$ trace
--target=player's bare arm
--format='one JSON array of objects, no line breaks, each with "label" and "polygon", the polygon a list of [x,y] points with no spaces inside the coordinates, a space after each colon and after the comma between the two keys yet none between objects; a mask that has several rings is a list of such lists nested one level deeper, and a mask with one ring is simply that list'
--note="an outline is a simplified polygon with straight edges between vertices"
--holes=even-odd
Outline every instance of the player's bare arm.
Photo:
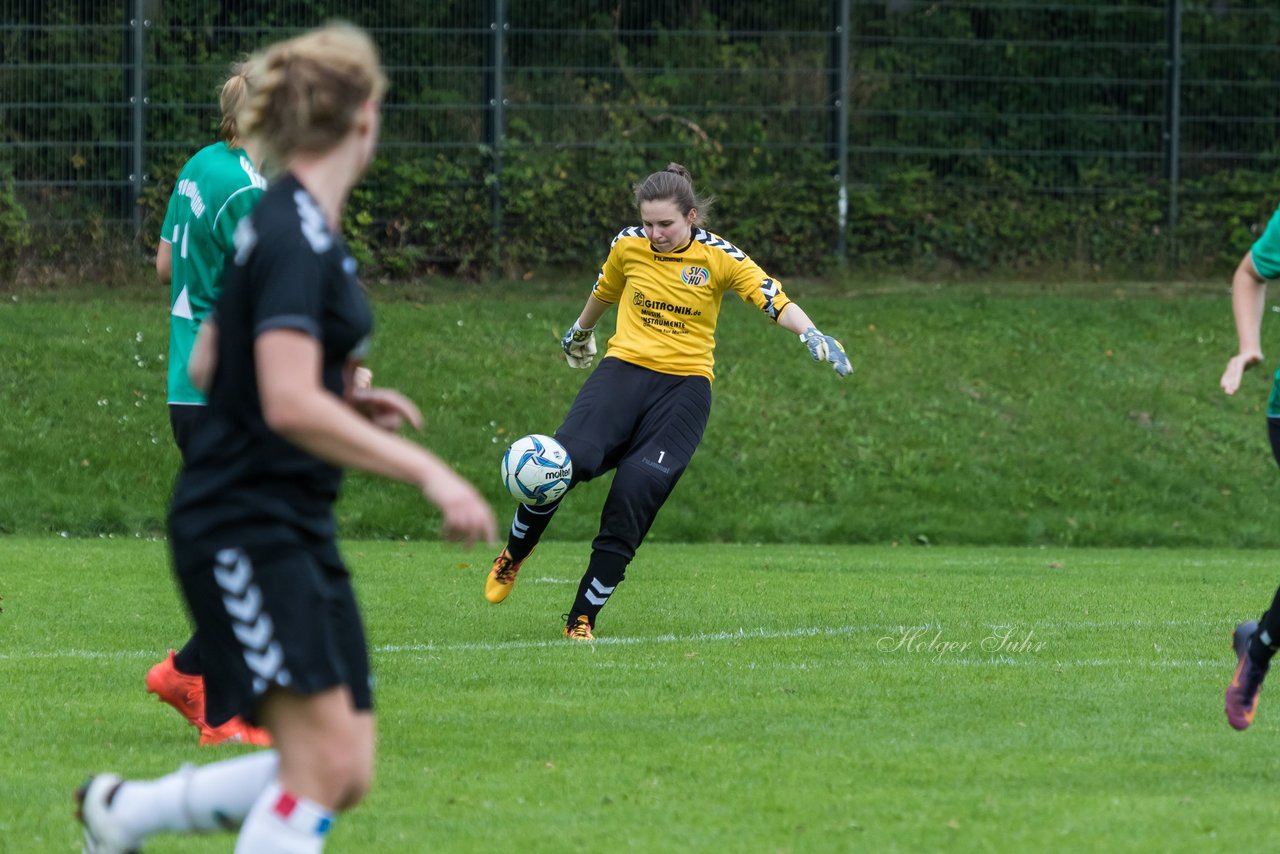
[{"label": "player's bare arm", "polygon": [[188,364],[188,375],[194,387],[206,395],[211,386],[216,366],[216,358],[218,335],[218,328],[213,316],[208,316],[202,324],[196,338]]},{"label": "player's bare arm", "polygon": [[440,459],[422,447],[375,426],[319,383],[322,356],[319,341],[306,334],[292,329],[278,329],[259,334],[254,345],[262,410],[267,425],[274,431],[319,458],[338,466],[358,469],[414,485],[444,513],[444,534],[471,544],[479,539],[495,541],[497,528],[492,511],[476,490]]},{"label": "player's bare arm", "polygon": [[156,270],[158,278],[161,284],[166,285],[171,284],[172,274],[172,245],[169,241],[162,239],[158,242],[156,261]]},{"label": "player's bare arm", "polygon": [[1220,386],[1226,394],[1232,395],[1239,389],[1245,370],[1264,361],[1261,349],[1261,325],[1265,302],[1266,282],[1256,270],[1251,249],[1241,261],[1233,275],[1232,286],[1232,304],[1239,345],[1237,354],[1230,359],[1220,380]]},{"label": "player's bare arm", "polygon": [[593,329],[604,314],[610,307],[610,305],[597,299],[594,295],[589,295],[583,309],[577,320],[578,326],[583,329]]}]

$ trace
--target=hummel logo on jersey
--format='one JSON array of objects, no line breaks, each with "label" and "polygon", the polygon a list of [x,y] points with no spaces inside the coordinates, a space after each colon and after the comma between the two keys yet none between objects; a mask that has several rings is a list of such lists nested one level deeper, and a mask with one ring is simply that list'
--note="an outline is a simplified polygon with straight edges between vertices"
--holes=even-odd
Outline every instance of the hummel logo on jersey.
[{"label": "hummel logo on jersey", "polygon": [[327,228],[323,214],[308,194],[303,190],[298,190],[293,194],[303,233],[313,250],[319,255],[325,252],[332,246],[332,238]]},{"label": "hummel logo on jersey", "polygon": [[728,255],[738,261],[744,260],[747,256],[743,252],[733,245],[719,237],[703,230],[698,229],[695,239],[711,247],[720,249]]},{"label": "hummel logo on jersey", "polygon": [[611,243],[611,247],[624,237],[637,237],[646,238],[647,236],[643,227],[633,226],[622,229],[615,237]]},{"label": "hummel logo on jersey", "polygon": [[765,298],[765,304],[762,309],[770,318],[776,320],[780,311],[774,306],[774,300],[780,292],[780,287],[772,278],[765,278],[760,285],[760,292]]}]

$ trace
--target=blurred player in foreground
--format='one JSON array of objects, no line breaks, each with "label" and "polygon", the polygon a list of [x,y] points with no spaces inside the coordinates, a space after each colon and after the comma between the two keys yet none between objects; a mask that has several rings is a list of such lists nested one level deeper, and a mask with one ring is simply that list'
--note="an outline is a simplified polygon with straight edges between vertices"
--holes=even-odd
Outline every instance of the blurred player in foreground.
[{"label": "blurred player in foreground", "polygon": [[432,453],[392,433],[403,421],[418,426],[422,417],[412,402],[390,389],[354,389],[353,376],[372,330],[372,315],[339,229],[346,199],[375,153],[385,81],[373,41],[358,28],[334,25],[273,45],[260,56],[242,130],[263,145],[264,157],[285,169],[235,234],[235,254],[214,314],[202,327],[189,367],[197,387],[209,389],[208,412],[191,437],[189,460],[176,486],[168,524],[175,571],[201,636],[206,681],[235,700],[235,712],[267,728],[277,748],[198,767],[185,766],[159,780],[123,781],[114,774],[93,775],[77,793],[88,853],[132,852],[154,833],[212,831],[240,826],[237,852],[320,852],[337,813],[357,805],[370,785],[376,748],[366,638],[348,571],[338,551],[333,510],[346,466],[415,485],[442,512],[444,535],[469,542],[497,539],[493,512],[475,489]]},{"label": "blurred player in foreground", "polygon": [[[589,368],[597,351],[593,327],[611,306],[619,307],[616,328],[605,357],[583,385],[555,437],[569,452],[573,465],[572,486],[616,469],[587,568],[565,620],[564,635],[573,640],[593,640],[597,616],[623,578],[627,567],[698,446],[710,412],[716,326],[723,297],[730,291],[757,308],[769,319],[798,336],[814,361],[829,363],[841,378],[851,372],[851,365],[840,342],[818,331],[808,315],[785,295],[780,286],[741,250],[702,227],[710,200],[697,197],[689,170],[674,162],[633,187],[642,226],[623,229],[614,240],[599,277],[581,313],[561,341],[570,368]],[[485,596],[492,603],[501,603],[510,594],[520,567],[542,537],[560,501],[542,507],[518,506],[506,547],[495,560],[486,581]]]}]

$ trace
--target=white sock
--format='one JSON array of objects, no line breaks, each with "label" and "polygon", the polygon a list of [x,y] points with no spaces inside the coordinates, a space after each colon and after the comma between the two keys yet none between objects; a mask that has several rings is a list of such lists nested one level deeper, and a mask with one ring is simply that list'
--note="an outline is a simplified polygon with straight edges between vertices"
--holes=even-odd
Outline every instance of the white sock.
[{"label": "white sock", "polygon": [[187,765],[164,777],[149,781],[129,781],[120,786],[111,802],[111,815],[139,841],[156,832],[204,832],[222,829],[229,830],[240,826],[261,793],[278,775],[278,758],[275,750],[267,750],[199,767]]},{"label": "white sock", "polygon": [[273,781],[263,791],[245,820],[237,840],[235,854],[321,854],[326,837],[333,823],[333,813],[314,802],[291,795],[283,790],[278,781]]}]

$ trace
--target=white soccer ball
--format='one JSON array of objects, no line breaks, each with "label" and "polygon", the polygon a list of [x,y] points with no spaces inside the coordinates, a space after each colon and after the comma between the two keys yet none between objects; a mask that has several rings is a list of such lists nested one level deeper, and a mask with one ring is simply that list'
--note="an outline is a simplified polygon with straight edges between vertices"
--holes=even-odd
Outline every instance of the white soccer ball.
[{"label": "white soccer ball", "polygon": [[502,458],[501,474],[504,485],[516,500],[529,506],[542,506],[558,500],[568,490],[572,474],[572,464],[568,451],[554,438],[540,434],[531,434],[518,439],[507,449]]}]

